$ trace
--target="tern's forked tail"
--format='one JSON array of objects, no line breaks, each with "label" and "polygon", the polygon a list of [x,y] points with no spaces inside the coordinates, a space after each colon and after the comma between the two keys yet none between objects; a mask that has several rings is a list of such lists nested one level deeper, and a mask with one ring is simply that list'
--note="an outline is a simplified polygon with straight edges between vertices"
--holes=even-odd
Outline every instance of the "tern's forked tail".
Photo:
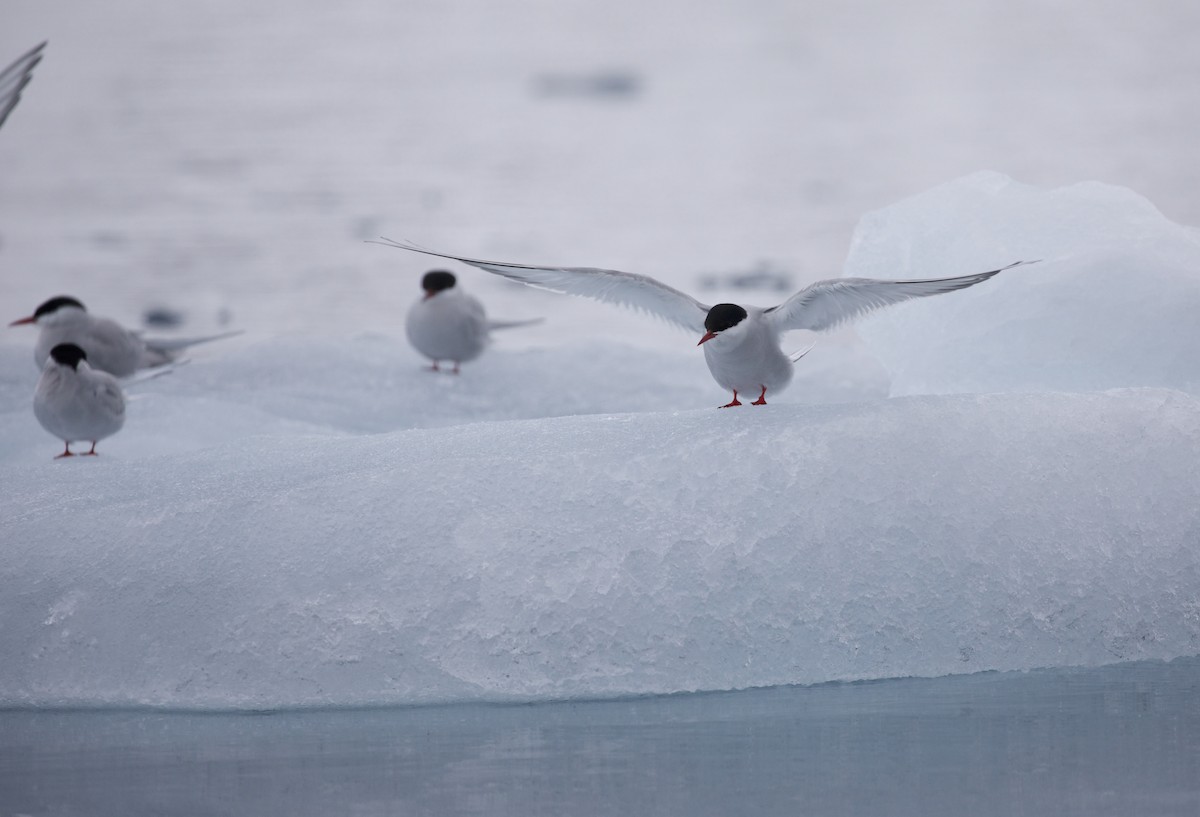
[{"label": "tern's forked tail", "polygon": [[536,318],[532,319],[515,321],[495,321],[489,320],[487,326],[489,330],[495,330],[521,327],[534,325],[544,322],[544,318]]},{"label": "tern's forked tail", "polygon": [[197,345],[211,342],[243,334],[244,330],[234,330],[226,332],[207,336],[184,338],[141,338],[147,347],[152,350],[165,353],[176,352]]},{"label": "tern's forked tail", "polygon": [[797,362],[809,353],[817,344],[814,342],[804,349],[800,351],[791,354],[789,357],[793,364]]}]

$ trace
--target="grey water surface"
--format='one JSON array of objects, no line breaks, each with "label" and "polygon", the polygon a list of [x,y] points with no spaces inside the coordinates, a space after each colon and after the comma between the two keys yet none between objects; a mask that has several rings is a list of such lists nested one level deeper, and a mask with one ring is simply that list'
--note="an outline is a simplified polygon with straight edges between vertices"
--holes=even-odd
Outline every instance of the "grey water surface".
[{"label": "grey water surface", "polygon": [[205,714],[146,711],[12,711],[0,714],[0,815],[820,815],[1200,815],[1200,658],[1101,667],[894,680],[605,701],[499,705],[472,704],[398,709]]}]

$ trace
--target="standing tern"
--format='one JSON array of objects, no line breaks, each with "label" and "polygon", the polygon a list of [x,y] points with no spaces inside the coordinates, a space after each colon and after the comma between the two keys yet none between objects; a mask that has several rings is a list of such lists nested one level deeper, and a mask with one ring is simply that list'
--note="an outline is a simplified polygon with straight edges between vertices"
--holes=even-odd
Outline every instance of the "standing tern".
[{"label": "standing tern", "polygon": [[34,361],[39,368],[44,365],[54,347],[64,343],[75,344],[84,350],[93,369],[106,372],[116,377],[127,377],[139,369],[151,368],[173,362],[186,347],[240,334],[236,331],[204,337],[184,339],[147,339],[110,319],[92,316],[80,301],[70,296],[56,296],[39,305],[32,315],[12,322],[10,326],[33,324],[41,329],[34,350]]},{"label": "standing tern", "polygon": [[425,294],[408,311],[406,322],[406,334],[411,344],[423,355],[432,360],[432,371],[440,371],[439,361],[453,361],[452,373],[459,373],[460,364],[478,358],[490,341],[491,330],[531,325],[540,322],[540,319],[520,321],[488,321],[482,302],[458,288],[456,276],[446,270],[431,270],[422,277],[421,286]]},{"label": "standing tern", "polygon": [[34,68],[42,59],[42,52],[47,44],[45,41],[18,58],[0,71],[0,126],[2,126],[7,117],[20,100],[22,91],[32,78],[32,72]]},{"label": "standing tern", "polygon": [[699,334],[708,367],[716,383],[733,392],[733,399],[721,408],[743,405],[737,395],[759,393],[751,405],[765,405],[767,392],[778,393],[789,384],[797,356],[789,356],[780,349],[781,334],[791,330],[826,331],[883,307],[916,298],[949,292],[978,284],[1005,270],[1036,261],[1019,261],[996,270],[958,277],[894,281],[859,278],[826,279],[809,285],[778,305],[766,308],[726,303],[709,306],[649,276],[595,268],[540,266],[480,260],[429,251],[414,245],[384,238],[378,243],[431,256],[455,260],[534,287],[596,299],[646,312]]},{"label": "standing tern", "polygon": [[88,364],[86,352],[75,344],[65,343],[53,346],[36,388],[33,405],[35,415],[43,428],[64,442],[64,452],[54,458],[75,456],[70,449],[71,442],[91,441],[91,449],[83,456],[96,456],[95,446],[98,441],[114,434],[122,428],[125,420],[125,399],[120,385],[113,375],[92,369]]}]

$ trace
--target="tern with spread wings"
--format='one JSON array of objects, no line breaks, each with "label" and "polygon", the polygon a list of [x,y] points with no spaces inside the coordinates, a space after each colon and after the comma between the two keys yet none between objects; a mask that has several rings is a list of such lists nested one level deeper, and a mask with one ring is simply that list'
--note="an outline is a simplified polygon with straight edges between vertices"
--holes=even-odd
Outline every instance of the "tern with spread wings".
[{"label": "tern with spread wings", "polygon": [[727,303],[707,305],[649,276],[596,268],[543,266],[487,261],[430,251],[411,244],[384,239],[376,243],[436,257],[458,261],[534,287],[581,296],[643,311],[699,334],[708,366],[716,383],[733,392],[733,399],[722,408],[742,405],[738,395],[758,394],[752,405],[765,405],[768,392],[778,395],[792,380],[795,359],[780,349],[781,334],[793,330],[827,331],[877,309],[912,299],[955,291],[979,284],[1005,270],[1031,262],[1020,261],[995,270],[957,277],[891,281],[862,278],[827,279],[809,285],[778,305],[765,308]]}]

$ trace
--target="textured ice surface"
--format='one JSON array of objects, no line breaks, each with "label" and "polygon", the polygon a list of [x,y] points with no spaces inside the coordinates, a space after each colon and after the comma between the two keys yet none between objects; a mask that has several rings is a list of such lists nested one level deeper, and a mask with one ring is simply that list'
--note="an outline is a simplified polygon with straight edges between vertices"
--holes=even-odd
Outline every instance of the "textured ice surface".
[{"label": "textured ice surface", "polygon": [[890,278],[963,274],[1021,259],[1045,259],[1043,263],[1005,273],[983,285],[950,296],[927,299],[873,315],[858,330],[891,374],[893,395],[976,391],[1093,389],[1140,385],[1200,391],[1200,231],[1168,221],[1147,199],[1127,189],[1091,181],[1055,189],[1039,189],[994,173],[979,173],[942,185],[862,218],[845,269],[845,275]]},{"label": "textured ice surface", "polygon": [[[837,274],[856,215],[977,167],[1001,167],[1045,185],[1086,178],[1121,180],[1187,222],[1197,223],[1195,4],[1023,4],[993,3],[962,13],[905,4],[828,4],[816,15],[793,2],[692,4],[496,3],[298,3],[286,16],[238,2],[76,4],[69,16],[38,0],[6,0],[0,53],[17,54],[48,36],[51,51],[0,142],[5,323],[61,291],[128,322],[158,303],[186,312],[188,333],[234,325],[248,335],[196,351],[191,367],[141,388],[123,432],[102,444],[98,462],[50,462],[57,445],[33,421],[29,334],[0,332],[0,699],[9,702],[132,702],[224,706],[597,694],[1195,654],[1195,405],[1171,391],[918,400],[803,409],[798,402],[877,398],[887,390],[861,358],[822,341],[777,406],[727,417],[692,338],[681,338],[628,312],[506,285],[474,270],[458,270],[496,318],[547,317],[545,324],[507,336],[460,380],[430,379],[396,334],[425,262],[360,242],[384,233],[452,251],[523,261],[606,266],[654,275],[695,293],[698,274],[775,262],[804,282]],[[940,189],[896,210],[891,238],[918,252],[854,249],[851,274],[953,274],[1036,254],[1048,261],[977,288],[906,307],[933,315],[874,345],[896,376],[897,393],[919,391],[901,363],[950,381],[946,390],[1069,389],[1145,385],[1181,387],[1197,345],[1177,267],[1163,264],[1187,247],[1144,201],[1099,184],[1040,193],[991,176]],[[618,60],[646,82],[629,104],[545,98],[530,85],[539,75],[601,71]],[[1077,266],[1115,241],[1123,268]],[[937,330],[975,299],[997,310]],[[1063,343],[1064,331],[1111,331],[1094,355],[1089,335]],[[962,343],[970,358],[922,361]],[[1160,277],[1131,289],[1129,271]],[[772,304],[775,293],[727,295]]]},{"label": "textured ice surface", "polygon": [[[101,444],[99,460],[51,461],[57,447],[31,417],[30,335],[8,334],[0,344],[0,465],[4,548],[0,574],[0,706],[131,705],[238,708],[589,697],[1171,658],[1200,653],[1200,407],[1193,376],[1192,231],[1169,224],[1132,194],[1094,184],[1043,193],[986,173],[947,185],[864,220],[847,272],[884,277],[951,274],[1027,256],[1047,258],[976,288],[895,309],[865,330],[901,392],[993,390],[992,394],[920,395],[881,401],[880,373],[851,348],[806,358],[784,400],[761,409],[714,410],[725,396],[711,381],[691,338],[587,340],[583,335],[506,337],[460,377],[433,375],[396,335],[246,337],[199,349],[191,365],[134,389],[125,431]],[[1154,280],[1131,287],[1128,269]]]},{"label": "textured ice surface", "polygon": [[[4,557],[0,565],[0,705],[132,704],[228,708],[598,696],[1165,658],[1200,653],[1200,400],[1177,391],[1141,389],[1103,393],[919,397],[837,406],[782,405],[723,413],[712,408],[520,420],[486,419],[433,429],[356,430],[315,397],[291,397],[292,420],[260,405],[187,395],[182,371],[133,404],[129,424],[98,460],[51,462],[52,443],[14,411],[3,415]],[[220,363],[235,385],[249,386],[255,377]],[[13,438],[23,434],[42,444],[35,454]],[[431,381],[470,389],[467,378]]]}]

